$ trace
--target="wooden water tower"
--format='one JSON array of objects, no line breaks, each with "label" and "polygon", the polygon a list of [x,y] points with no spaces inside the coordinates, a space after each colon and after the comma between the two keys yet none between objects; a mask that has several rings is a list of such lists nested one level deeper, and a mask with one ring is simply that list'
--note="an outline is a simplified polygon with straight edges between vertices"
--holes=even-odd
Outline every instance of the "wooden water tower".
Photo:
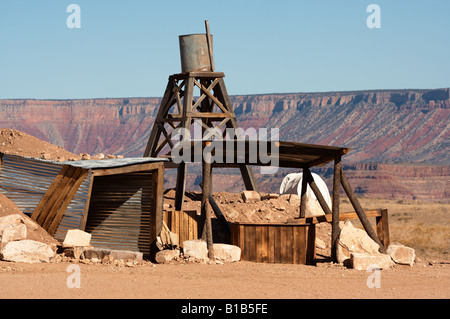
[{"label": "wooden water tower", "polygon": [[[174,147],[171,134],[178,128],[184,128],[190,131],[194,122],[201,124],[203,133],[210,128],[215,130],[215,138],[219,137],[225,138],[225,129],[229,128],[234,129],[235,134],[234,138],[240,138],[237,122],[224,81],[224,73],[215,71],[213,56],[212,42],[213,38],[210,34],[208,21],[205,21],[206,34],[193,34],[179,36],[180,53],[182,73],[169,76],[168,83],[155,120],[144,155],[148,157],[164,157],[172,159],[171,151]],[[186,172],[186,162],[178,163],[175,206],[175,210],[182,210],[182,204],[184,200]],[[240,165],[240,169],[246,189],[258,191],[252,170],[248,165]],[[202,140],[208,140],[212,138],[211,134],[202,135]],[[195,94],[194,89],[200,93]]]}]

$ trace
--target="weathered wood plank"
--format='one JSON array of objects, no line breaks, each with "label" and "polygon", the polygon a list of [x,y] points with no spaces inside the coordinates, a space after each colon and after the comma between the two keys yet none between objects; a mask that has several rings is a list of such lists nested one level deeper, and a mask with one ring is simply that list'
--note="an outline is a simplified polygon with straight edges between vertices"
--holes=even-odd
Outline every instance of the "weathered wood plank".
[{"label": "weathered wood plank", "polygon": [[390,244],[389,224],[388,221],[388,213],[387,209],[382,209],[381,211],[381,215],[376,217],[377,233],[378,236],[383,244],[384,248],[387,249]]},{"label": "weathered wood plank", "polygon": [[337,255],[338,241],[340,233],[339,222],[339,216],[340,194],[340,185],[341,181],[340,178],[341,172],[340,174],[341,168],[341,156],[337,155],[335,158],[334,163],[333,187],[332,208],[332,220],[331,224],[332,228],[331,243],[331,256],[333,261],[337,263]]},{"label": "weathered wood plank", "polygon": [[48,229],[48,234],[53,235],[59,225],[60,221],[61,221],[68,206],[74,197],[80,186],[90,171],[84,170],[80,175],[74,182],[72,186],[63,201],[60,207],[56,213],[54,218]]},{"label": "weathered wood plank", "polygon": [[69,169],[70,166],[66,165],[64,165],[49,187],[32,214],[31,218],[39,224],[45,219],[45,216],[41,216],[42,211],[44,207],[48,204],[49,199],[55,191],[63,178]]}]

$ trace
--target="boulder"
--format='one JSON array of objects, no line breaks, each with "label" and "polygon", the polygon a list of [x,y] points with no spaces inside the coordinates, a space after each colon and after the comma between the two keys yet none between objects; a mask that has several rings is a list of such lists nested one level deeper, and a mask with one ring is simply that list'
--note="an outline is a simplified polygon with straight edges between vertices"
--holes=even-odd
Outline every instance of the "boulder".
[{"label": "boulder", "polygon": [[63,242],[63,247],[86,247],[90,245],[91,236],[92,235],[88,233],[78,229],[71,229],[67,231],[65,238]]},{"label": "boulder", "polygon": [[225,262],[232,262],[239,261],[241,257],[241,251],[240,247],[233,245],[218,243],[214,244],[213,245],[214,253],[214,257],[221,260]]},{"label": "boulder", "polygon": [[25,240],[15,241],[11,241],[5,244],[5,245],[0,251],[0,259],[7,261],[30,263],[50,262],[55,255],[55,253],[50,245],[44,243],[26,239]]},{"label": "boulder", "polygon": [[350,258],[350,267],[357,270],[366,270],[370,267],[375,267],[381,269],[389,269],[393,264],[390,256],[386,254],[376,253],[377,254],[357,253],[351,253]]},{"label": "boulder", "polygon": [[179,257],[179,250],[175,249],[175,250],[166,249],[168,250],[164,250],[157,252],[155,258],[156,262],[160,264],[167,263],[174,260],[178,257]]},{"label": "boulder", "polygon": [[415,258],[415,252],[413,248],[407,247],[401,244],[395,243],[388,246],[387,252],[395,263],[400,264],[413,266]]},{"label": "boulder", "polygon": [[341,230],[338,242],[337,253],[337,258],[338,262],[342,263],[349,259],[350,259],[352,253],[361,253],[365,254],[374,255],[379,254],[379,245],[368,236],[365,230],[356,228],[352,225],[350,221],[348,221],[342,224]]},{"label": "boulder", "polygon": [[130,251],[124,250],[115,250],[103,248],[88,248],[84,250],[82,256],[86,259],[91,259],[96,258],[102,260],[107,256],[115,260],[121,259],[122,260],[130,260],[143,261],[143,253],[139,252]]},{"label": "boulder", "polygon": [[21,215],[17,214],[12,214],[1,217],[0,218],[0,231],[6,227],[7,227],[11,225],[17,225],[21,223],[22,222],[22,218]]},{"label": "boulder", "polygon": [[243,199],[245,203],[252,203],[259,202],[261,199],[260,195],[258,192],[254,191],[244,191],[241,193],[242,199]]},{"label": "boulder", "polygon": [[19,224],[17,225],[10,225],[4,228],[2,232],[0,234],[0,243],[4,244],[5,243],[18,240],[26,239],[27,235],[27,228],[25,224]]},{"label": "boulder", "polygon": [[208,252],[207,245],[206,241],[202,240],[188,240],[183,242],[183,253],[185,257],[192,257],[198,259],[206,259],[208,256]]}]

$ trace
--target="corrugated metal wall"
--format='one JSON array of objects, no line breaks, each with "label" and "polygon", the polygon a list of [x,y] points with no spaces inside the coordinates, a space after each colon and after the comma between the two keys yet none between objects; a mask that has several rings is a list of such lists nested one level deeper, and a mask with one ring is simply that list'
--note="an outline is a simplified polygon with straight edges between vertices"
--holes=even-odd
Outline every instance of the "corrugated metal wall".
[{"label": "corrugated metal wall", "polygon": [[[31,216],[43,196],[61,169],[63,165],[57,162],[45,161],[37,159],[26,158],[7,154],[3,154],[0,172],[0,191],[15,203],[18,208],[24,213]],[[67,209],[54,235],[57,240],[62,242],[68,229],[79,229],[80,223],[88,196],[91,177],[90,174],[81,185]]]},{"label": "corrugated metal wall", "polygon": [[31,216],[42,197],[62,167],[61,165],[46,161],[42,161],[4,154],[2,157],[2,161],[0,173],[0,191],[15,203],[22,212]]},{"label": "corrugated metal wall", "polygon": [[153,184],[153,176],[157,171],[140,172],[103,176],[95,176],[92,191],[86,227],[86,231],[92,234],[91,244],[97,247],[101,247],[113,249],[119,249],[143,252],[145,256],[150,253],[150,243],[151,243],[155,225],[154,206],[154,194],[155,188]]}]

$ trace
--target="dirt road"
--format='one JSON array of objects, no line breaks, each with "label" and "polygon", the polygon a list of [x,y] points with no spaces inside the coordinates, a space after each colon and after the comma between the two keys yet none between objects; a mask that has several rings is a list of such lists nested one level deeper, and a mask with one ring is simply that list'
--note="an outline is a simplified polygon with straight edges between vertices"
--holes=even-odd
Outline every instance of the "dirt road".
[{"label": "dirt road", "polygon": [[[92,265],[76,264],[75,269],[79,269],[79,277],[75,278],[76,271],[67,272],[67,267],[73,263],[28,264],[0,262],[0,298],[145,298],[156,299],[163,298],[176,299],[197,298],[201,299],[218,298],[236,299],[339,298],[421,298],[446,299],[450,298],[450,263],[419,263],[412,266],[398,266],[378,273],[354,270],[328,264],[319,266],[272,264],[260,264],[248,262],[239,262],[231,264],[199,264],[195,263],[154,265],[149,263],[132,267],[120,267],[100,264]],[[70,286],[79,283],[80,288],[68,288],[68,280]]]}]

